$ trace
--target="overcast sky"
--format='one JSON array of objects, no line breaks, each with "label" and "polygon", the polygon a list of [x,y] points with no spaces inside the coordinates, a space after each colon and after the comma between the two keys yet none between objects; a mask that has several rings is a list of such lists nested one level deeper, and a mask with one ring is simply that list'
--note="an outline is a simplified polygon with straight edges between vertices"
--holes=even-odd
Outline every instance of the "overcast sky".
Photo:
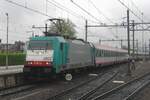
[{"label": "overcast sky", "polygon": [[[95,19],[93,18],[73,4],[70,0],[0,0],[0,39],[1,37],[3,43],[5,43],[6,37],[6,17],[5,13],[9,13],[9,43],[12,43],[17,40],[26,41],[32,34],[28,31],[34,31],[34,33],[38,35],[42,35],[42,30],[38,29],[32,29],[32,25],[39,26],[43,26],[45,22],[49,17],[45,16],[42,15],[18,6],[10,3],[7,1],[12,1],[16,3],[38,11],[46,14],[52,17],[58,18],[69,18],[72,22],[76,24],[77,36],[84,39],[85,35],[84,24],[85,26],[85,19],[88,19],[88,24],[92,25],[96,25],[99,21],[100,22],[108,24],[121,23],[126,21],[127,20],[122,18],[126,17],[126,11],[127,10],[124,6],[119,3],[119,0],[73,0],[75,3],[79,5],[86,10],[95,17],[97,18]],[[98,42],[99,39],[117,39],[116,37],[118,36],[118,39],[125,39],[127,37],[125,28],[89,28],[88,31],[88,41],[93,42]],[[149,19],[150,14],[149,9],[150,5],[150,1],[146,0],[120,0],[123,2],[132,10],[139,16],[142,18],[141,13],[142,11],[144,14],[144,21],[150,21],[150,17]],[[149,33],[148,32],[144,32],[144,40],[147,42],[150,37]],[[141,32],[135,32],[136,36],[135,38],[140,40],[141,42]],[[136,22],[140,22],[136,17],[131,14],[129,19],[133,20],[133,18]],[[107,42],[108,45],[112,44]],[[95,9],[99,9],[99,12]],[[93,5],[94,3],[95,7]]]}]

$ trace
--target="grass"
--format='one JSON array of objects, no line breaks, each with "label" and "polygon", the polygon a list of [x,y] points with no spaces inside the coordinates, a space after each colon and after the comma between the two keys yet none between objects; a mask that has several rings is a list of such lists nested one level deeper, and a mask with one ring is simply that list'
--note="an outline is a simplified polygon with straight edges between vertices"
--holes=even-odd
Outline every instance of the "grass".
[{"label": "grass", "polygon": [[[25,58],[25,53],[8,53],[8,65],[20,65],[24,64]],[[0,53],[0,66],[2,66],[6,65],[6,53]]]}]

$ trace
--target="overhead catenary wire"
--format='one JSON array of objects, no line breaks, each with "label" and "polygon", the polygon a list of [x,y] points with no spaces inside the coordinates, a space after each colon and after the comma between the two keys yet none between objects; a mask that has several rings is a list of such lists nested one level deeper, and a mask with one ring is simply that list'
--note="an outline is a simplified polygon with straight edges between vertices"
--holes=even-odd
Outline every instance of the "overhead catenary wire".
[{"label": "overhead catenary wire", "polygon": [[[41,15],[46,16],[50,18],[54,18],[53,17],[47,14],[34,9],[28,7],[15,2],[10,0],[4,0],[10,3],[23,8],[36,13],[41,14]],[[58,7],[60,8],[61,7],[57,6]]]},{"label": "overhead catenary wire", "polygon": [[[82,17],[84,20],[86,20],[86,18],[83,17],[82,15],[78,15],[77,13],[67,8],[54,0],[50,0],[53,1],[53,2],[51,2],[48,0],[47,2],[48,2],[54,5],[54,6],[56,6],[57,8],[60,8],[61,10],[64,10],[69,13],[72,14],[73,16],[76,16],[76,17]],[[75,27],[83,31],[86,29],[77,26]],[[94,22],[94,23],[99,23],[89,19],[87,19],[88,21]],[[93,33],[93,32],[89,31],[90,33]],[[54,3],[56,3],[55,5]],[[53,3],[53,2],[55,2]]]},{"label": "overhead catenary wire", "polygon": [[106,19],[110,22],[114,24],[115,24],[112,20],[105,15],[101,10],[100,12],[100,8],[99,10],[94,3],[90,0],[89,0],[90,2],[97,11],[99,14],[100,15],[104,16],[105,18]]},{"label": "overhead catenary wire", "polygon": [[48,15],[45,13],[39,11],[26,6],[20,4],[10,0],[4,0],[10,3],[18,6],[33,12],[37,13],[41,15],[46,16],[50,18],[54,18],[52,16]]},{"label": "overhead catenary wire", "polygon": [[99,19],[94,16],[89,12],[76,3],[72,0],[70,0],[70,1],[83,11],[96,20],[101,24],[103,24]]},{"label": "overhead catenary wire", "polygon": [[72,0],[70,1],[83,11],[96,20],[99,21],[99,24],[103,24],[101,21],[94,16],[89,12],[87,11],[83,8],[77,4]]},{"label": "overhead catenary wire", "polygon": [[10,3],[23,8],[33,12],[37,13],[41,15],[46,16],[50,18],[54,18],[53,17],[47,14],[34,9],[28,7],[15,2],[10,0],[4,0]]},{"label": "overhead catenary wire", "polygon": [[134,0],[131,0],[131,2],[140,14],[142,15],[143,12],[139,9],[133,1]]},{"label": "overhead catenary wire", "polygon": [[[120,0],[116,0],[119,2],[125,7],[136,17],[142,22],[143,21],[144,22],[142,18],[140,17],[133,11],[123,2]],[[143,14],[142,12],[141,14]]]},{"label": "overhead catenary wire", "polygon": [[148,18],[147,17],[143,15],[143,13],[133,1],[134,0],[131,0],[132,5],[133,5],[142,16],[142,17],[146,17],[147,20]]},{"label": "overhead catenary wire", "polygon": [[[95,4],[90,0],[89,0],[90,2],[97,11],[99,14],[99,15],[103,15],[105,18],[106,19],[113,24],[117,24],[115,23],[109,18],[101,11],[97,8]],[[115,35],[114,35],[112,32],[112,34],[115,38],[119,36]],[[109,28],[108,29],[109,31]]]},{"label": "overhead catenary wire", "polygon": [[[142,25],[140,25],[142,29],[142,31],[144,28],[143,24],[144,26],[143,22],[144,24],[143,16],[143,12],[141,13],[142,17],[143,18],[140,17],[131,10],[125,3],[120,0],[116,0],[118,1],[125,7],[136,17],[142,22]],[[144,31],[143,31],[142,32],[142,47],[144,43],[144,33],[143,35]],[[144,52],[144,47],[143,50]],[[146,26],[148,26],[147,24]]]},{"label": "overhead catenary wire", "polygon": [[[61,4],[57,2],[54,0],[48,1],[50,0],[46,1],[48,2],[60,9],[67,12],[68,13],[78,18],[80,17],[81,18],[85,20],[87,19],[89,21],[96,23],[97,23],[99,22],[88,19],[81,15],[77,13],[70,9],[69,9]],[[52,1],[52,2],[51,3],[51,1]]]},{"label": "overhead catenary wire", "polygon": [[[46,16],[50,18],[54,18],[46,13],[48,12],[44,13],[39,11],[28,7],[15,2],[10,0],[4,0],[10,3],[21,7],[36,13],[41,14],[41,15]],[[71,13],[69,11],[65,10],[65,9],[60,7],[53,3],[47,0],[47,2],[48,2],[58,7],[58,8],[63,9],[69,13]],[[83,19],[87,19],[85,18],[84,17],[80,15],[80,17],[82,17]],[[96,22],[94,21],[88,19],[89,21]],[[73,15],[79,17],[79,14],[78,16],[75,14]],[[71,14],[73,14],[72,12]]]},{"label": "overhead catenary wire", "polygon": [[[24,5],[22,5],[14,1],[10,0],[4,0],[7,1],[9,3],[10,3],[23,8],[38,14],[49,17],[50,18],[54,18],[52,16],[48,15],[48,14],[35,9],[28,7]],[[97,21],[102,24],[102,22],[90,13],[88,12],[86,13],[89,15]],[[85,9],[84,13],[86,11]],[[82,8],[82,7],[81,6],[81,8]]]}]

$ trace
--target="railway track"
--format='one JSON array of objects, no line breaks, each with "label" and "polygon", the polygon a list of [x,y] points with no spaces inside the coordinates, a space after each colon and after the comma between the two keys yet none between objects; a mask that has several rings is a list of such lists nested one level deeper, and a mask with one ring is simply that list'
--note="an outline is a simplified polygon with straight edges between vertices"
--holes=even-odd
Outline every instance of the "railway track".
[{"label": "railway track", "polygon": [[102,86],[110,80],[117,75],[118,72],[114,71],[115,72],[110,72],[102,74],[101,74],[95,78],[92,79],[78,85],[72,88],[65,90],[62,92],[48,99],[49,100],[64,100],[68,99],[75,100],[79,99],[79,100],[81,99],[82,100],[82,96],[85,95],[86,92],[86,95],[88,90],[88,93],[93,93],[94,91]]},{"label": "railway track", "polygon": [[42,84],[39,82],[40,83],[36,82],[28,82],[30,83],[21,84],[16,86],[5,88],[0,89],[0,96],[1,98],[6,97],[8,96],[17,94],[23,92],[27,91],[32,90],[38,87],[38,84]]},{"label": "railway track", "polygon": [[14,87],[6,90],[0,91],[0,97],[3,97],[11,95],[17,94],[21,92],[28,91],[33,89],[36,88],[36,85],[24,85],[26,86],[15,87],[17,88]]},{"label": "railway track", "polygon": [[[34,98],[34,96],[37,97],[44,96],[45,100],[66,100],[66,98],[71,98],[69,97],[70,93],[73,97],[74,93],[76,97],[80,100],[81,97],[81,100],[82,100],[82,96],[90,92],[91,94],[95,92],[92,91],[95,91],[109,81],[118,74],[118,69],[120,69],[120,67],[118,68],[114,67],[116,68],[111,67],[113,68],[109,67],[111,68],[107,70],[103,69],[97,75],[99,76],[90,76],[89,80],[82,82],[79,83],[70,88],[65,88],[67,89],[63,91],[58,93],[59,92],[52,92],[51,88],[50,87],[49,89],[49,84],[40,86],[36,83],[36,85],[32,84],[27,85],[23,85],[7,89],[0,91],[0,97],[4,98],[5,99],[10,98],[14,98],[14,100],[26,100]],[[78,94],[78,91],[80,91],[83,90],[85,91],[82,91],[81,95]],[[56,95],[52,94],[54,95],[50,96],[50,93],[57,93]],[[74,99],[70,99],[73,100],[77,100],[75,97]],[[42,99],[38,98],[36,99],[40,100]],[[46,88],[47,86],[48,88]],[[32,90],[34,91],[31,91]]]},{"label": "railway track", "polygon": [[92,100],[132,100],[132,99],[136,94],[137,93],[146,86],[150,83],[150,73],[146,73],[146,74],[136,78],[132,80],[117,87],[112,89],[112,90],[106,92],[91,99]]}]

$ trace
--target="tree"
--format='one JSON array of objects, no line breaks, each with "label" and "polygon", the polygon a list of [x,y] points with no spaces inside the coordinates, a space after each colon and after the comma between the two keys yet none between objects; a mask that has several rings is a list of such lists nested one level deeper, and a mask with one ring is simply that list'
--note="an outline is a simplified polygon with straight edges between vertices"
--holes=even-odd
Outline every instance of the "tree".
[{"label": "tree", "polygon": [[48,30],[48,34],[53,33],[58,33],[62,35],[71,37],[75,37],[75,35],[76,31],[74,27],[75,27],[75,24],[68,19],[63,19],[60,21],[57,20],[57,21],[50,25],[50,29]]}]

